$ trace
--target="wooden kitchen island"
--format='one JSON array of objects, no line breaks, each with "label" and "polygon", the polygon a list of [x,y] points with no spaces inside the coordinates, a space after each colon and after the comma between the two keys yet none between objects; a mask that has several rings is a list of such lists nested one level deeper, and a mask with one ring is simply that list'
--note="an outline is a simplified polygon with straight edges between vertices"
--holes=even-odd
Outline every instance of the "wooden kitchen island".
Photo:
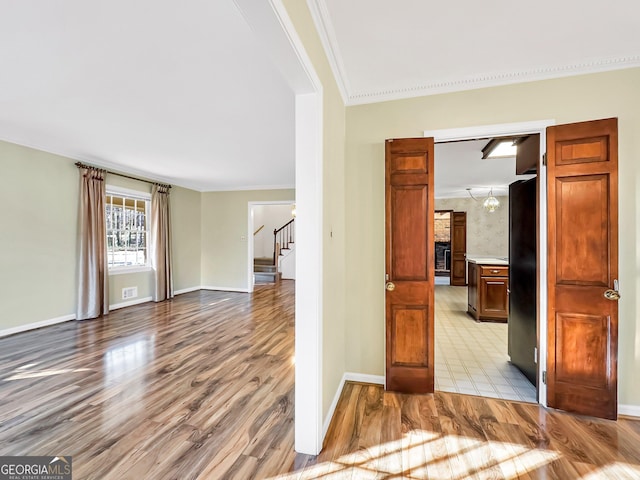
[{"label": "wooden kitchen island", "polygon": [[508,261],[497,258],[478,258],[467,258],[468,268],[468,313],[477,321],[508,322],[508,284],[509,272]]}]

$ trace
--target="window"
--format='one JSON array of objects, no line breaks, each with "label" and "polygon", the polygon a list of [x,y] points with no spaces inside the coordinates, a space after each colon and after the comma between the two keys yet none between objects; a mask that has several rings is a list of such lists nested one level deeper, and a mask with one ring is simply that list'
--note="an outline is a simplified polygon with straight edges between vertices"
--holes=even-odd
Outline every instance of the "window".
[{"label": "window", "polygon": [[134,267],[148,267],[149,262],[148,255],[148,235],[149,229],[148,216],[150,197],[141,193],[126,193],[108,187],[106,195],[106,225],[108,266],[110,270],[127,269]]}]

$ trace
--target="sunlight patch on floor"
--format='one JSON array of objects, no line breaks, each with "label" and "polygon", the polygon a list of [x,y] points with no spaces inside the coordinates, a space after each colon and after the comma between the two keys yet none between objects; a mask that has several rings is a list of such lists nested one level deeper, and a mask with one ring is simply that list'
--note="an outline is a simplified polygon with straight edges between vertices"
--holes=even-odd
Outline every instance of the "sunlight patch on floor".
[{"label": "sunlight patch on floor", "polygon": [[620,479],[634,480],[640,478],[640,466],[627,464],[622,462],[616,462],[604,466],[580,478],[584,480]]},{"label": "sunlight patch on floor", "polygon": [[463,436],[422,431],[412,431],[399,440],[384,443],[341,456],[336,460],[322,463],[308,467],[300,471],[273,477],[272,480],[309,480],[319,478],[333,480],[345,478],[370,479],[399,477],[411,479],[427,478],[437,480],[460,480],[479,474],[491,476],[492,471],[496,477],[516,478],[552,462],[560,457],[559,453],[545,450],[533,449],[518,444],[502,442],[488,442]]}]

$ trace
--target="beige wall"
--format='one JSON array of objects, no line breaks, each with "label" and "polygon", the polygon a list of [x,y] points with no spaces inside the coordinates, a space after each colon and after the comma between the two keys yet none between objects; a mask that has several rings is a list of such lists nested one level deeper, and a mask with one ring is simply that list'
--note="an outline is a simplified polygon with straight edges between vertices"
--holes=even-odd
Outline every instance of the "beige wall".
[{"label": "beige wall", "polygon": [[[74,160],[6,142],[0,142],[0,170],[4,182],[0,194],[3,210],[0,220],[0,331],[75,314],[76,290],[76,243],[77,229],[78,175]],[[176,187],[171,192],[174,249],[174,285],[177,290],[200,286],[200,193]],[[137,286],[139,299],[151,296],[152,272],[110,275],[110,305],[122,303],[122,288]],[[150,193],[150,184],[111,175],[107,175],[107,184]]]},{"label": "beige wall", "polygon": [[467,255],[472,256],[489,256],[504,257],[508,256],[508,197],[497,197],[500,202],[500,206],[496,211],[491,213],[484,209],[481,201],[476,201],[470,198],[436,199],[434,208],[444,210],[453,210],[457,212],[467,212]]},{"label": "beige wall", "polygon": [[202,248],[201,237],[201,193],[196,191],[178,187],[173,187],[170,193],[173,253],[174,285],[175,292],[201,286],[201,252]]},{"label": "beige wall", "polygon": [[65,316],[75,312],[76,240],[78,183],[77,169],[70,159],[0,141],[0,172],[2,183],[0,190],[0,203],[2,207],[0,217],[0,330]]},{"label": "beige wall", "polygon": [[322,298],[323,320],[322,330],[323,340],[322,354],[323,396],[323,415],[327,413],[345,370],[345,353],[349,346],[345,343],[346,307],[349,286],[345,282],[346,237],[345,222],[345,108],[330,67],[308,9],[307,2],[296,0],[282,0],[311,60],[323,87],[323,205],[323,287]]},{"label": "beige wall", "polygon": [[295,201],[295,190],[290,189],[276,190],[242,191],[220,192],[207,192],[202,194],[201,221],[202,263],[201,286],[210,287],[246,290],[248,283],[248,241],[252,232],[248,232],[248,203],[263,201]]},{"label": "beige wall", "polygon": [[550,119],[563,123],[610,117],[619,117],[619,161],[620,279],[622,299],[620,303],[619,390],[621,404],[640,405],[640,382],[634,379],[635,372],[640,371],[640,318],[637,299],[640,293],[640,258],[637,246],[640,242],[639,206],[640,172],[636,166],[640,159],[640,68],[620,71],[514,85],[352,107],[347,107],[346,186],[347,289],[349,294],[347,298],[347,370],[380,375],[384,373],[384,185],[384,140],[388,138],[418,137],[428,130]]}]

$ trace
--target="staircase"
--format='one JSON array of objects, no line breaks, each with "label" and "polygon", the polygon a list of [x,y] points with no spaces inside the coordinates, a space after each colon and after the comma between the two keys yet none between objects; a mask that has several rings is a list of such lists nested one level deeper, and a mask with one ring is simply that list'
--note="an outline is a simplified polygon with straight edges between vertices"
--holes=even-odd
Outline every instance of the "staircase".
[{"label": "staircase", "polygon": [[[290,253],[294,246],[295,235],[294,224],[295,219],[293,219],[273,232],[274,236],[274,250],[273,257],[254,258],[254,274],[255,284],[275,283],[279,283],[282,275],[278,267],[280,258]],[[261,226],[254,234],[258,233],[262,228]]]},{"label": "staircase", "polygon": [[281,273],[277,271],[277,265],[273,265],[273,259],[269,257],[263,258],[254,258],[254,270],[255,282],[256,284],[279,283],[281,277]]}]

